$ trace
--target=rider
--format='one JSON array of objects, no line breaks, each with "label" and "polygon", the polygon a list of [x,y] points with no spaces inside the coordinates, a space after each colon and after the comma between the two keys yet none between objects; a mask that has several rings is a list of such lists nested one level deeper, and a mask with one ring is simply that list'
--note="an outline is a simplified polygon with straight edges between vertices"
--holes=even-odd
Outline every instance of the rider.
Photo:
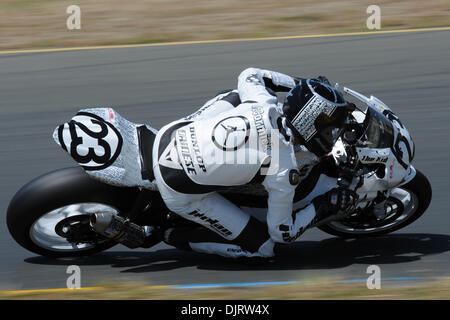
[{"label": "rider", "polygon": [[[314,199],[312,203],[293,214],[293,200],[296,188],[301,179],[296,156],[306,163],[315,163],[330,152],[347,119],[348,105],[339,91],[331,86],[326,78],[308,79],[295,78],[281,73],[249,67],[238,76],[238,89],[224,92],[207,102],[200,110],[189,116],[164,126],[157,134],[153,150],[153,169],[158,189],[165,203],[170,210],[184,218],[196,223],[192,226],[171,228],[163,231],[162,237],[165,242],[178,248],[216,254],[229,257],[273,257],[275,243],[288,243],[294,241],[313,223],[348,207],[353,200],[351,193],[341,188],[336,188]],[[249,215],[217,192],[225,187],[244,185],[248,183],[261,183],[268,195],[267,225]],[[278,100],[274,91],[289,92],[281,109]]]}]

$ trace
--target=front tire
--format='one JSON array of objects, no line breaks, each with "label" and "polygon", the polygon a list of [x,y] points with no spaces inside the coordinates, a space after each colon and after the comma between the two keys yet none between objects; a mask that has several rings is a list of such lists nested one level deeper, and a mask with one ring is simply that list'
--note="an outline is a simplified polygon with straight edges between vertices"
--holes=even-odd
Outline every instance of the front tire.
[{"label": "front tire", "polygon": [[[427,209],[431,201],[432,195],[432,190],[431,185],[426,176],[417,170],[416,175],[411,181],[397,188],[409,193],[411,201],[416,202],[410,206],[409,210],[415,210],[408,213],[404,212],[398,215],[398,217],[394,217],[389,220],[387,219],[376,224],[358,227],[353,225],[348,224],[345,220],[341,221],[334,221],[322,226],[317,227],[326,233],[344,238],[362,238],[387,234],[403,228],[412,223],[422,216]],[[405,211],[409,208],[402,208]]]},{"label": "front tire", "polygon": [[122,214],[130,209],[139,190],[135,188],[127,188],[111,186],[90,178],[82,168],[78,167],[57,170],[41,176],[33,180],[20,189],[11,200],[7,212],[7,225],[10,233],[16,242],[29,251],[45,256],[54,257],[70,257],[91,255],[110,248],[118,243],[103,238],[99,241],[83,243],[82,237],[77,240],[81,244],[76,244],[64,238],[64,230],[68,229],[60,223],[63,220],[67,221],[67,226],[78,222],[73,220],[83,221],[91,212],[87,209],[96,210],[115,210],[115,214]]}]

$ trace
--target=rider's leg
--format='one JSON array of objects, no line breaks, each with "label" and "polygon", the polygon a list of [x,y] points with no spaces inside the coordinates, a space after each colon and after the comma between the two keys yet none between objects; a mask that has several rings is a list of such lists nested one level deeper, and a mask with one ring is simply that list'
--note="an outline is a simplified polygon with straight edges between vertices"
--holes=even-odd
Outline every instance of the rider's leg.
[{"label": "rider's leg", "polygon": [[[187,194],[176,191],[167,185],[161,174],[160,167],[156,164],[154,171],[157,185],[162,198],[169,209],[173,212],[188,220],[192,221],[204,227],[198,234],[194,227],[191,232],[187,231],[171,230],[172,237],[166,237],[166,241],[171,244],[171,239],[177,239],[173,245],[203,252],[214,253],[230,257],[249,256],[273,256],[273,243],[270,239],[266,224],[260,222],[220,195],[214,192],[205,194]],[[181,234],[186,235],[185,244],[180,243],[182,238]]]},{"label": "rider's leg", "polygon": [[179,248],[192,250],[200,252],[217,254],[228,257],[268,257],[273,256],[273,243],[269,236],[266,224],[250,216],[232,203],[217,193],[201,194],[183,194],[175,191],[165,184],[158,172],[156,177],[161,195],[168,208],[182,217],[198,224],[203,227],[183,227],[166,230],[164,240],[169,244]]},{"label": "rider's leg", "polygon": [[165,231],[163,239],[166,243],[180,249],[212,254],[217,254],[226,257],[236,258],[245,257],[269,257],[273,256],[273,250],[274,244],[267,233],[267,226],[263,223],[251,217],[246,227],[237,238],[231,241],[226,239],[214,232],[202,226],[192,227],[180,227],[170,228]]}]

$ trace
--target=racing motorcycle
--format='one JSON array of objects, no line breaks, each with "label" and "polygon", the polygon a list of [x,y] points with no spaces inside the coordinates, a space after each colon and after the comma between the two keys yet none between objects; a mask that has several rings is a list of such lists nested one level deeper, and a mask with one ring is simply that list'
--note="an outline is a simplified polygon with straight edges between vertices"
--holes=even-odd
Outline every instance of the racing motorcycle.
[{"label": "racing motorcycle", "polygon": [[[43,256],[59,257],[92,255],[121,243],[132,249],[141,246],[146,233],[153,228],[187,225],[192,223],[170,212],[158,192],[150,182],[152,173],[152,145],[157,131],[146,125],[140,125],[127,121],[111,108],[99,108],[80,111],[71,121],[60,126],[55,130],[54,139],[80,166],[61,169],[43,175],[31,181],[18,191],[10,202],[7,213],[7,226],[15,241],[28,250]],[[343,91],[357,101],[346,125],[329,155],[312,164],[299,167],[302,180],[297,188],[294,200],[294,212],[309,204],[316,197],[336,187],[343,187],[353,190],[357,196],[357,202],[346,210],[312,225],[331,235],[348,238],[370,237],[386,234],[405,227],[423,215],[430,203],[432,194],[431,186],[425,175],[411,165],[415,151],[415,145],[406,127],[385,103],[373,96],[368,97],[345,87]],[[267,195],[261,185],[250,185],[231,187],[218,191],[226,198],[260,220],[264,220],[267,203]],[[140,159],[131,159],[133,149]]]}]

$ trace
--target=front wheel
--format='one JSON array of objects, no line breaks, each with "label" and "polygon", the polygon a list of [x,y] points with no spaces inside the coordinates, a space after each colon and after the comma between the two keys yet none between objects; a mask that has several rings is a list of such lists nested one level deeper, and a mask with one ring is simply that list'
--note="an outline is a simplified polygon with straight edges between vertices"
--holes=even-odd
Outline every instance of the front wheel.
[{"label": "front wheel", "polygon": [[361,219],[359,215],[351,216],[342,220],[331,222],[318,228],[329,234],[345,238],[361,238],[382,235],[401,229],[410,224],[422,216],[430,204],[432,196],[432,191],[430,183],[426,177],[421,172],[417,170],[416,175],[409,183],[393,189],[390,197],[386,200],[388,204],[395,208],[392,213],[380,220],[375,219],[375,215],[369,213],[365,215],[373,218],[371,219]]},{"label": "front wheel", "polygon": [[11,201],[7,213],[7,224],[9,231],[16,242],[29,251],[45,256],[56,257],[69,257],[90,255],[110,248],[117,243],[104,238],[95,233],[89,226],[89,217],[92,213],[109,212],[119,215],[129,210],[138,193],[138,189],[111,186],[90,178],[81,167],[74,167],[54,171],[34,179],[19,190]]}]

